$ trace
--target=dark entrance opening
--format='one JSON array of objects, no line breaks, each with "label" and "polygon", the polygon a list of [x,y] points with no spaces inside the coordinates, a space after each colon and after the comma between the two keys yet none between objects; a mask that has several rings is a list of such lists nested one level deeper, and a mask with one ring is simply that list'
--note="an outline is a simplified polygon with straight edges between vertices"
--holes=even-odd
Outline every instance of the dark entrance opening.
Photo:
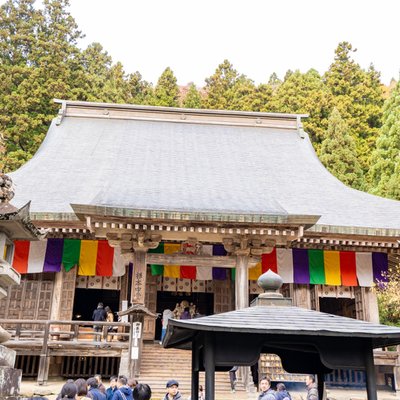
[{"label": "dark entrance opening", "polygon": [[[366,380],[365,371],[357,371],[349,369],[336,369],[331,373],[325,375],[325,380],[328,387],[343,387],[357,389],[365,387]],[[352,318],[356,319],[356,313],[355,300],[348,298],[331,298],[325,297],[319,299],[320,311],[340,316]]]},{"label": "dark entrance opening", "polygon": [[[177,303],[181,303],[184,299],[185,300],[196,305],[198,311],[202,316],[207,315],[213,314],[214,306],[214,297],[213,293],[191,293],[169,292],[157,291],[157,313],[162,314],[164,310],[169,309],[172,311],[175,309]],[[157,318],[156,322],[155,339],[159,340],[161,336],[162,321],[161,318]]]},{"label": "dark entrance opening", "polygon": [[320,307],[320,311],[340,316],[351,318],[356,318],[356,313],[355,300],[348,298],[325,298],[319,298]]},{"label": "dark entrance opening", "polygon": [[119,309],[119,298],[120,292],[117,290],[91,289],[81,289],[79,288],[75,290],[75,295],[73,313],[73,320],[91,321],[93,312],[97,307],[98,302],[102,302],[104,306],[109,306],[114,313],[115,314]]}]

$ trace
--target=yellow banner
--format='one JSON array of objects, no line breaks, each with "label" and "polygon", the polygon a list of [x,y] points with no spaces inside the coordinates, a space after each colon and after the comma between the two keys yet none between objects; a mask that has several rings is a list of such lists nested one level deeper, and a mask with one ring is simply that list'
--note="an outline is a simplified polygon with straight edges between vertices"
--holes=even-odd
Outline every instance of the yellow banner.
[{"label": "yellow banner", "polygon": [[324,258],[325,280],[325,285],[341,285],[340,259],[340,251],[324,251]]},{"label": "yellow banner", "polygon": [[96,264],[98,245],[98,241],[90,240],[81,240],[81,244],[78,275],[91,276],[96,276]]},{"label": "yellow banner", "polygon": [[[180,265],[164,265],[164,269],[163,274],[164,277],[175,278],[180,278]],[[164,243],[164,254],[172,254],[181,252],[181,248],[180,244],[174,244]]]},{"label": "yellow banner", "polygon": [[252,268],[249,268],[249,274],[248,279],[251,280],[258,280],[258,279],[262,274],[262,266],[261,262],[257,264],[256,265],[256,266]]}]

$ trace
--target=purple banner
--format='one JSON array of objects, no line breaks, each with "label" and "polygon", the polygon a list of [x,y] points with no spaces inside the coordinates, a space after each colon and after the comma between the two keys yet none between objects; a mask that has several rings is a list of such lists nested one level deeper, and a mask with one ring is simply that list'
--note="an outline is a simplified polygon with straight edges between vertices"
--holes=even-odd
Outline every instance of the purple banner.
[{"label": "purple banner", "polygon": [[388,267],[388,258],[386,253],[377,252],[373,252],[372,255],[373,270],[373,274],[374,282],[378,283],[378,287],[383,285],[379,285],[379,283],[384,283],[388,281],[388,275],[387,277]]},{"label": "purple banner", "polygon": [[62,260],[64,239],[48,239],[47,244],[44,263],[43,272],[57,272],[61,271],[61,266]]},{"label": "purple banner", "polygon": [[214,280],[226,280],[227,278],[227,270],[226,268],[214,267],[213,267],[212,271],[212,275]]},{"label": "purple banner", "polygon": [[217,244],[219,245],[213,245],[213,252],[212,250],[213,256],[226,256],[227,254],[227,253],[223,245]]},{"label": "purple banner", "polygon": [[299,284],[310,284],[309,263],[308,253],[307,249],[292,249],[293,262],[294,276],[294,283]]}]

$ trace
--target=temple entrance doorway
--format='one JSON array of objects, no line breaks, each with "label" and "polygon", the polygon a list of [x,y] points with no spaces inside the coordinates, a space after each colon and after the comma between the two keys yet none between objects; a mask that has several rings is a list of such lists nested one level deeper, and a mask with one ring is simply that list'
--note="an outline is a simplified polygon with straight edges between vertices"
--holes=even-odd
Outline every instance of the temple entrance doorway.
[{"label": "temple entrance doorway", "polygon": [[85,289],[77,288],[75,291],[75,295],[73,311],[73,320],[92,321],[92,317],[93,311],[97,308],[97,304],[101,302],[106,306],[110,307],[114,314],[114,318],[116,321],[116,314],[119,310],[119,298],[120,292],[119,290],[99,289]]},{"label": "temple entrance doorway", "polygon": [[320,311],[322,312],[350,318],[356,318],[356,307],[355,300],[350,298],[319,298]]},{"label": "temple entrance doorway", "polygon": [[191,307],[195,306],[197,311],[201,316],[213,314],[214,306],[214,297],[213,293],[188,293],[157,291],[157,311],[161,316],[161,317],[156,319],[155,339],[159,341],[161,336],[162,320],[162,315],[164,310],[168,309],[172,311],[176,309],[177,305],[183,309],[186,306]]}]

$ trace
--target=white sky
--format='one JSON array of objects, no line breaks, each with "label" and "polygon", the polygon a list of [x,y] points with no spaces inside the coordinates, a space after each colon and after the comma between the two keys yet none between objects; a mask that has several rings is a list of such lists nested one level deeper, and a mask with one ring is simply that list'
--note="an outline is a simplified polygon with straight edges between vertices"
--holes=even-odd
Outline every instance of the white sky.
[{"label": "white sky", "polygon": [[86,37],[82,43],[82,48],[94,41],[100,42],[112,57],[114,62],[121,61],[127,72],[139,71],[145,79],[154,83],[167,66],[171,67],[180,85],[192,81],[200,86],[204,85],[204,79],[212,74],[218,65],[226,58],[230,60],[236,69],[258,83],[266,81],[274,70],[282,78],[288,69],[306,71],[310,68],[315,68],[321,73],[325,72],[333,61],[334,51],[340,41],[347,40],[358,50],[354,55],[355,60],[365,69],[371,62],[382,75],[382,81],[387,85],[391,78],[399,79],[400,63],[400,0],[195,0],[70,0],[72,14]]}]

